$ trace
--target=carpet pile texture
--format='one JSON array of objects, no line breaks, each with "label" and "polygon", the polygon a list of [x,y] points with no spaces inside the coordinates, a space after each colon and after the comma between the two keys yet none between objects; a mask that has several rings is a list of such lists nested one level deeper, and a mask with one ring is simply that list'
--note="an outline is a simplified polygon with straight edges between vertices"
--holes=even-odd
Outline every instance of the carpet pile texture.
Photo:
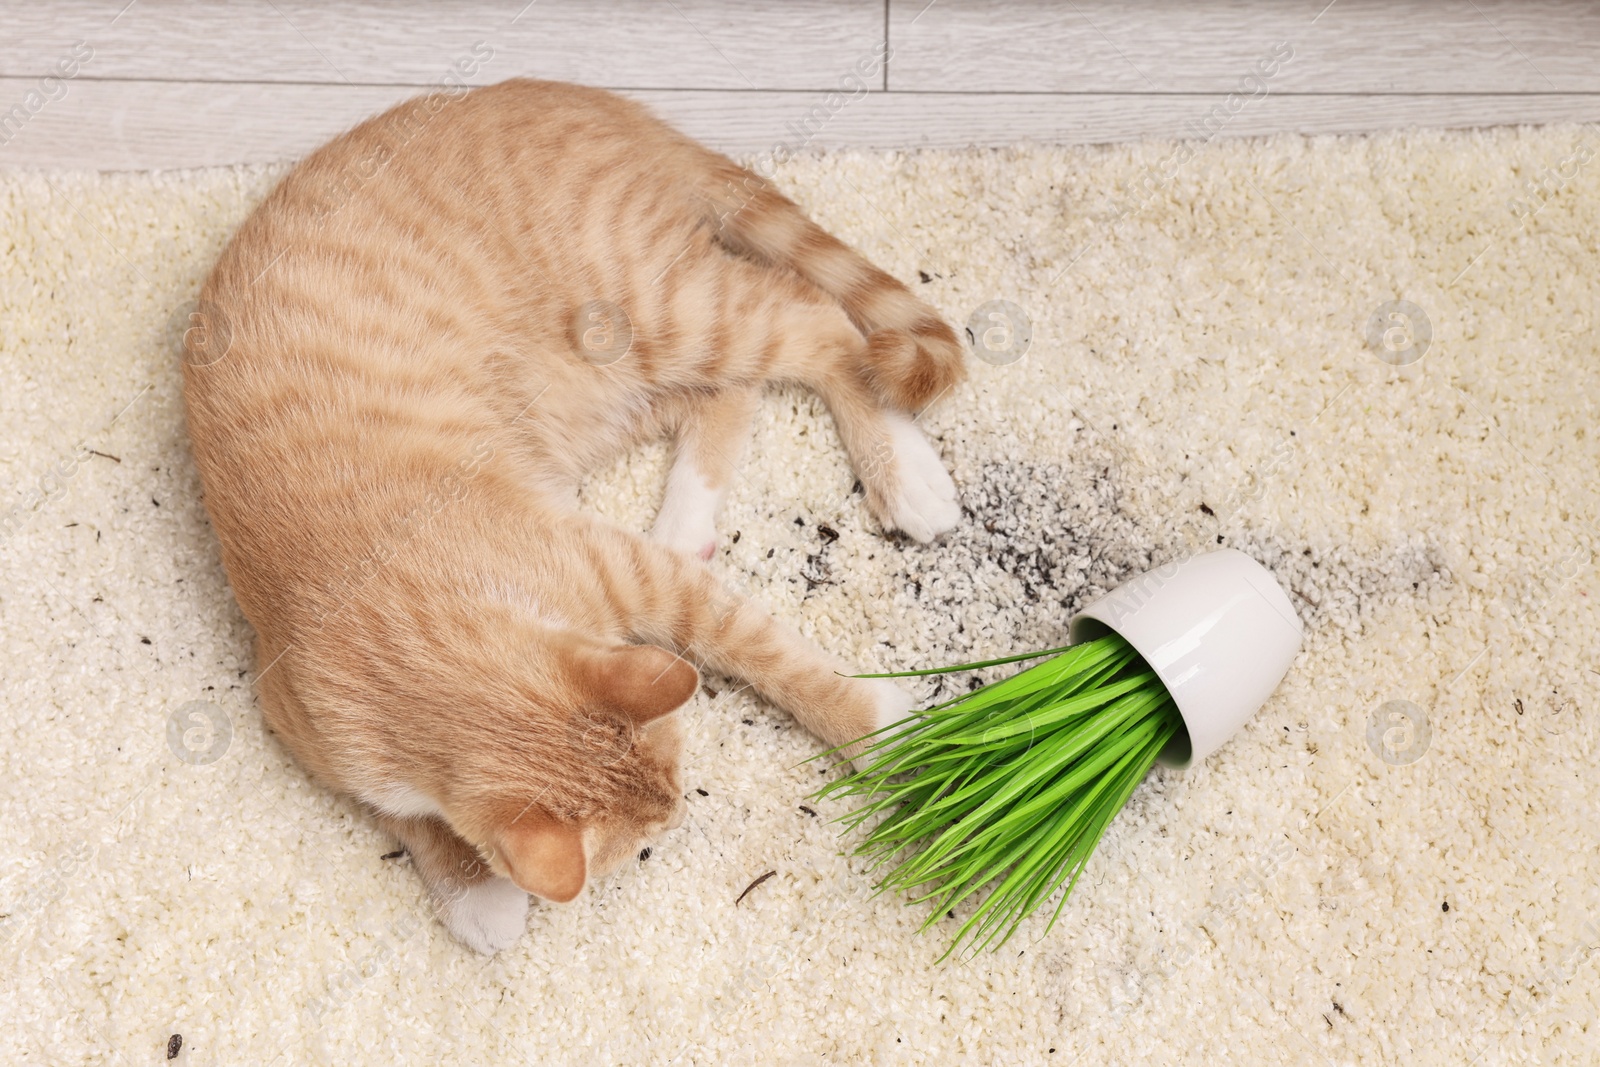
[{"label": "carpet pile texture", "polygon": [[[830,823],[844,808],[808,799],[827,769],[802,762],[822,747],[780,713],[713,677],[686,710],[688,822],[567,908],[534,907],[524,940],[486,962],[448,938],[403,856],[350,805],[313,785],[264,729],[252,692],[251,635],[228,591],[184,435],[177,337],[209,263],[282,168],[136,174],[0,173],[0,657],[0,1062],[155,1064],[181,1034],[180,1063],[1426,1063],[1593,1062],[1600,1054],[1600,803],[1597,620],[1600,180],[1586,128],[1215,142],[1180,160],[1173,145],[798,157],[775,175],[815,216],[966,327],[986,358],[922,419],[961,487],[966,521],[928,547],[885,538],[866,512],[825,411],[808,393],[773,392],[725,515],[714,570],[864,669],[910,669],[1059,644],[1072,609],[1145,568],[1220,544],[1244,550],[1275,572],[1308,625],[1306,646],[1278,694],[1224,750],[1187,773],[1157,768],[1113,825],[1053,933],[1036,920],[999,954],[935,966],[953,922],[918,936],[923,913],[874,890]],[[659,499],[667,454],[652,446],[590,481],[585,505],[643,531]]]}]

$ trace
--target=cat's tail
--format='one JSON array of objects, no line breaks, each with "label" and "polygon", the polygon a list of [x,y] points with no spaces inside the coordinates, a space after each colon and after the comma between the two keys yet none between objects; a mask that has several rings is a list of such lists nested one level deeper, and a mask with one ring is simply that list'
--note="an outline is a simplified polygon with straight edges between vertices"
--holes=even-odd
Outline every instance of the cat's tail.
[{"label": "cat's tail", "polygon": [[962,347],[953,329],[903,284],[813,222],[795,204],[757,174],[718,156],[705,192],[718,239],[735,252],[790,269],[837,300],[868,340],[862,377],[884,401],[903,410],[916,411],[935,399],[963,378]]}]

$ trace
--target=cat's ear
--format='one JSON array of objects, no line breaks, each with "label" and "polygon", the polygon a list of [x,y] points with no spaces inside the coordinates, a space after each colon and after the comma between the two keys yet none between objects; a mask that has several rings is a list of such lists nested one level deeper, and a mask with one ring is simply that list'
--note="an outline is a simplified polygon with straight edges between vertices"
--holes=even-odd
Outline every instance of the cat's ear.
[{"label": "cat's ear", "polygon": [[596,701],[625,713],[636,723],[642,725],[676,710],[692,696],[699,684],[698,672],[685,660],[659,647],[651,645],[626,645],[595,651],[585,657],[584,671],[590,692]]},{"label": "cat's ear", "polygon": [[531,811],[517,819],[498,835],[495,845],[508,874],[519,888],[544,900],[557,903],[566,903],[576,898],[585,886],[587,878],[587,858],[581,827],[561,823]]}]

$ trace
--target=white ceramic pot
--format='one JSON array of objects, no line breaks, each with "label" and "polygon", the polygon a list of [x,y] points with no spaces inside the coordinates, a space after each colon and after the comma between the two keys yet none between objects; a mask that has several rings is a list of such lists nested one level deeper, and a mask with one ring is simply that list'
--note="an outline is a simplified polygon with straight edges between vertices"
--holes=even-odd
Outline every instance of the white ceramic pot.
[{"label": "white ceramic pot", "polygon": [[1283,589],[1269,571],[1239,550],[1220,549],[1162,566],[1122,585],[1077,613],[1070,622],[1070,638],[1075,644],[1114,630],[1136,649],[1166,685],[1184,721],[1188,735],[1175,737],[1162,754],[1161,762],[1181,769],[1215,751],[1260,708],[1285,675],[1301,645],[1302,625]]}]

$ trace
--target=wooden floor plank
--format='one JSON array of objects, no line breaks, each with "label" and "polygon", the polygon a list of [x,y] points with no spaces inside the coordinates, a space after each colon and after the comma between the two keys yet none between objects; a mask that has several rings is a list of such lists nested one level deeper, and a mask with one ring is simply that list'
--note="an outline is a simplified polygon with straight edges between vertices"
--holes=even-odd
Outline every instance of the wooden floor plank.
[{"label": "wooden floor plank", "polygon": [[735,0],[610,0],[602,6],[583,0],[442,0],[400,3],[365,0],[325,3],[314,0],[234,0],[225,4],[178,0],[64,0],[46,3],[0,0],[0,76],[42,78],[86,46],[92,56],[82,63],[80,77],[97,79],[429,85],[453,76],[477,84],[521,74],[614,87],[793,90],[833,88],[859,58],[872,55],[884,32],[882,0],[785,0],[783,4],[755,5]]},{"label": "wooden floor plank", "polygon": [[1162,0],[1015,0],[1003,4],[980,0],[890,0],[890,59],[888,89],[901,91],[1110,92],[1257,92],[1259,86],[1275,93],[1409,93],[1600,92],[1600,5],[1584,0],[1202,0],[1183,4]]},{"label": "wooden floor plank", "polygon": [[[1511,95],[1309,96],[1275,95],[1230,114],[1218,95],[870,93],[829,110],[823,93],[649,90],[630,92],[686,131],[726,151],[752,155],[777,149],[1001,146],[1021,141],[1066,144],[1169,138],[1258,135],[1281,132],[1348,133],[1415,126],[1455,127],[1600,120],[1600,94]],[[74,82],[66,97],[48,103],[0,146],[0,166],[155,169],[294,159],[348,126],[415,92],[410,88],[264,84],[204,84],[177,82]],[[17,99],[31,83],[23,79],[0,79],[0,100]]]}]

